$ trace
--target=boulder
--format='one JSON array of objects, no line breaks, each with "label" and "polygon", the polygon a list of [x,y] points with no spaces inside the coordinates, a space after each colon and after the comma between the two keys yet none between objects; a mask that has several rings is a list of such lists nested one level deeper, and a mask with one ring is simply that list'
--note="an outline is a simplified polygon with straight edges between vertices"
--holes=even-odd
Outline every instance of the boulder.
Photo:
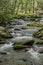
[{"label": "boulder", "polygon": [[[0,27],[0,37],[4,38],[12,38],[12,36],[8,31],[8,30],[1,26]],[[1,39],[2,38],[0,38],[0,39]]]},{"label": "boulder", "polygon": [[40,40],[36,42],[36,44],[41,45],[43,45],[43,40]]},{"label": "boulder", "polygon": [[39,30],[32,35],[36,38],[38,38],[43,39],[43,28]]},{"label": "boulder", "polygon": [[11,38],[12,38],[12,35],[8,32],[7,28],[6,30],[3,26],[0,26],[0,44],[4,44],[6,39]]},{"label": "boulder", "polygon": [[22,40],[16,41],[13,45],[14,51],[16,48],[16,50],[20,49],[29,48],[33,47],[34,41],[35,40],[23,39]]},{"label": "boulder", "polygon": [[7,55],[7,52],[0,52],[1,55]]}]

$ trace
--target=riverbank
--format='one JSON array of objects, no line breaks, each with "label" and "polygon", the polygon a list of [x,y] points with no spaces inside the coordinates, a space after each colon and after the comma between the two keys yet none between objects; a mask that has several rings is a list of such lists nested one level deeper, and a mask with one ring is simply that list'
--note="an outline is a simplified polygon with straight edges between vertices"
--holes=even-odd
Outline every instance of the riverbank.
[{"label": "riverbank", "polygon": [[[0,18],[0,22],[3,21],[8,21],[9,19],[9,21],[16,18],[17,20],[18,18],[21,19],[27,20],[29,18],[31,18],[31,20],[35,20],[35,18],[40,18],[42,17],[33,13],[29,13],[31,14],[13,14],[15,15],[9,14],[4,17],[2,15]],[[26,17],[27,19],[25,19]]]}]

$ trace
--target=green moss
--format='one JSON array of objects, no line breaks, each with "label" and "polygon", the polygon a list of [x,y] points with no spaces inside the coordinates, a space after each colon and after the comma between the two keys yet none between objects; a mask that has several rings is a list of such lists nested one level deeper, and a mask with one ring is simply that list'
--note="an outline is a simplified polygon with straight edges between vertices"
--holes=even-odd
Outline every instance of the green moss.
[{"label": "green moss", "polygon": [[12,38],[12,35],[6,30],[8,29],[6,29],[2,26],[0,26],[0,44],[6,43],[5,42],[5,40],[9,38]]},{"label": "green moss", "polygon": [[20,49],[27,48],[30,47],[28,48],[32,47],[32,46],[34,42],[34,40],[21,40],[23,41],[19,41],[13,44],[13,48],[16,49]]},{"label": "green moss", "polygon": [[[0,21],[4,21],[13,19],[14,18],[21,18],[30,17],[31,19],[29,20],[34,21],[35,21],[35,19],[36,17],[40,17],[41,16],[37,16],[37,15],[32,13],[24,14],[13,14],[13,15],[9,13],[9,14],[4,15],[6,14],[0,15]],[[26,20],[26,19],[25,18],[25,20]],[[27,20],[28,20],[28,19],[27,18]]]},{"label": "green moss", "polygon": [[13,46],[14,50],[16,49],[17,50],[26,48],[26,46],[19,45],[15,45]]},{"label": "green moss", "polygon": [[32,35],[34,36],[34,37],[43,39],[43,28],[41,29]]},{"label": "green moss", "polygon": [[2,26],[0,26],[0,36],[3,38],[12,38],[12,35]]},{"label": "green moss", "polygon": [[43,25],[38,22],[33,21],[33,23],[32,21],[29,25],[28,23],[27,25],[22,27],[21,29],[26,29],[33,28],[37,27],[35,28],[40,28],[41,27],[42,29]]},{"label": "green moss", "polygon": [[43,40],[40,40],[36,42],[36,44],[43,45]]}]

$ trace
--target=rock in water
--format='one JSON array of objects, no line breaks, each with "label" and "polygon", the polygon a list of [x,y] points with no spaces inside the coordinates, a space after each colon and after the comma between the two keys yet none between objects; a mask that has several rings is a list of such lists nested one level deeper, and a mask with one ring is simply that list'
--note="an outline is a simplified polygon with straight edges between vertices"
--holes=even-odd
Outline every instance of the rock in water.
[{"label": "rock in water", "polygon": [[7,55],[7,52],[0,52],[1,55]]},{"label": "rock in water", "polygon": [[42,45],[43,47],[43,40],[38,40],[40,41],[36,41],[37,46],[38,45]]},{"label": "rock in water", "polygon": [[0,37],[5,38],[12,38],[12,36],[4,27],[0,26]]},{"label": "rock in water", "polygon": [[0,44],[1,44],[5,43],[5,39],[12,38],[12,35],[7,31],[9,30],[7,30],[2,26],[0,26]]},{"label": "rock in water", "polygon": [[43,28],[41,29],[32,35],[37,38],[43,39]]},{"label": "rock in water", "polygon": [[14,50],[19,50],[17,49],[21,50],[19,49],[29,48],[34,47],[32,45],[34,44],[34,40],[25,39],[21,39],[21,40],[15,42],[13,45]]}]

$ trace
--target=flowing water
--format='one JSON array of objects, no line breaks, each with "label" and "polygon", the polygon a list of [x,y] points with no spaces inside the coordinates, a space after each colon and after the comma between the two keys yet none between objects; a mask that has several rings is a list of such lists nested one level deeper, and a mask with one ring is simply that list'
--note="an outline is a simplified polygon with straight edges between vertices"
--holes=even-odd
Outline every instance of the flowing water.
[{"label": "flowing water", "polygon": [[[38,49],[41,48],[34,44],[33,46],[35,48],[33,49],[34,48],[27,48],[28,51],[24,50],[25,49],[21,50],[13,50],[13,48],[12,44],[16,43],[15,42],[15,41],[19,41],[23,39],[34,39],[32,36],[33,33],[39,29],[39,28],[26,29],[22,29],[21,30],[22,26],[26,26],[27,23],[30,24],[30,22],[28,23],[29,22],[25,23],[27,22],[21,19],[15,19],[9,22],[11,22],[11,23],[7,25],[6,26],[6,27],[12,35],[14,37],[11,39],[7,40],[5,44],[0,44],[0,52],[6,53],[4,54],[2,54],[0,53],[0,65],[43,65],[43,54],[38,53]],[[36,51],[34,50],[34,49],[36,49]]]}]

